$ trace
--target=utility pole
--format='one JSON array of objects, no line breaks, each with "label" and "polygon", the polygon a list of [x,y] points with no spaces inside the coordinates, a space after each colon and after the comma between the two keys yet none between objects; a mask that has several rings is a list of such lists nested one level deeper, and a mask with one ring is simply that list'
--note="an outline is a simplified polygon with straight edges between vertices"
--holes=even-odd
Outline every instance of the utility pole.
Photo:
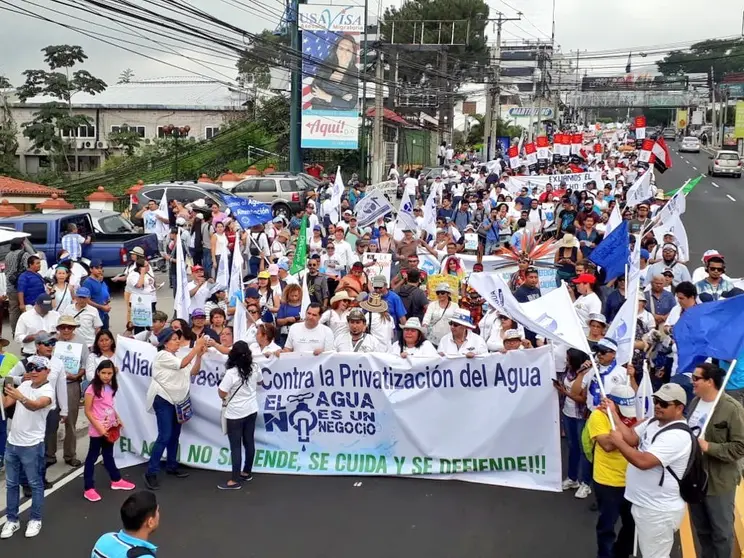
[{"label": "utility pole", "polygon": [[449,81],[447,76],[448,68],[448,55],[447,46],[442,50],[440,59],[439,95],[438,112],[439,116],[440,144],[443,142],[452,143],[451,125],[452,125],[449,107],[449,101],[451,97],[449,89]]},{"label": "utility pole", "polygon": [[711,141],[711,146],[714,147],[718,139],[717,130],[716,107],[715,77],[712,65],[710,70],[711,74],[711,98],[712,102],[711,107],[711,122],[712,126]]},{"label": "utility pole", "polygon": [[290,125],[289,159],[290,173],[302,173],[303,167],[301,149],[301,119],[300,108],[302,96],[302,52],[298,16],[300,0],[290,0],[289,7],[289,22],[290,46],[292,54],[291,67]]},{"label": "utility pole", "polygon": [[721,149],[724,145],[725,131],[727,121],[728,103],[728,89],[725,89],[722,93],[721,97],[724,104],[722,109],[721,126]]},{"label": "utility pole", "polygon": [[[365,124],[366,120],[367,94],[367,75],[366,75],[368,60],[368,0],[364,1],[364,28],[363,43],[364,45],[362,65],[362,86],[361,121],[359,142],[360,164],[360,179],[366,183],[367,179],[367,164],[368,150],[366,128]],[[378,32],[382,22],[378,21]]]},{"label": "utility pole", "polygon": [[378,51],[376,63],[375,84],[375,111],[373,125],[372,154],[371,169],[372,183],[376,184],[382,181],[383,170],[385,163],[385,153],[383,129],[383,93],[384,71],[384,59],[382,51]]},{"label": "utility pole", "polygon": [[490,65],[494,70],[493,84],[488,88],[488,92],[486,100],[486,116],[484,122],[484,135],[485,157],[486,161],[491,160],[491,155],[496,153],[495,144],[495,138],[498,133],[497,124],[501,117],[500,90],[501,33],[503,24],[509,21],[517,21],[521,20],[521,12],[514,18],[507,18],[500,12],[498,12],[498,18],[488,21],[494,21],[497,29],[496,44],[491,50]]}]

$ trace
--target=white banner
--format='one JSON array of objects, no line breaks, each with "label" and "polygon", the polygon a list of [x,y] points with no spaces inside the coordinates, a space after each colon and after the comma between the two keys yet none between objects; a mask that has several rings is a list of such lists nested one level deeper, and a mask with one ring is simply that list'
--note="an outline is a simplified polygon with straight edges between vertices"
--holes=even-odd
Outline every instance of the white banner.
[{"label": "white banner", "polygon": [[[259,386],[254,471],[285,474],[423,476],[550,491],[561,491],[561,462],[558,399],[550,381],[556,376],[550,346],[472,359],[404,359],[388,354],[350,354],[328,353],[309,360],[306,355],[285,354],[278,358],[256,360],[262,369],[263,381]],[[116,359],[119,370],[116,406],[125,426],[116,448],[117,465],[128,466],[146,461],[157,434],[156,417],[142,410],[156,349],[146,343],[118,337]],[[220,427],[220,401],[216,389],[222,372],[218,358],[207,358],[192,381],[191,398],[195,416],[182,427],[178,461],[193,467],[230,471],[229,444]]]},{"label": "white banner", "polygon": [[357,203],[354,210],[359,226],[365,227],[374,223],[381,217],[394,210],[393,206],[380,190],[374,190],[359,201]]},{"label": "white banner", "polygon": [[560,189],[560,183],[565,182],[567,187],[572,190],[585,190],[588,182],[594,181],[598,187],[602,185],[602,172],[584,172],[582,173],[549,175],[527,176],[515,176],[509,177],[508,184],[509,192],[520,191],[522,187],[528,187],[531,195],[533,187],[538,187],[539,192],[544,191],[547,184],[552,184],[555,191]]}]

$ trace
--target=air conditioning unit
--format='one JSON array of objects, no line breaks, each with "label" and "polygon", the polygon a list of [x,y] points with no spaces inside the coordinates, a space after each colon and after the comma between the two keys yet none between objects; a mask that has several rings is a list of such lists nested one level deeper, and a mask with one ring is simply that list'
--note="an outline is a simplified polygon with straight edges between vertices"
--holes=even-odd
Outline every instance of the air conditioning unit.
[{"label": "air conditioning unit", "polygon": [[95,142],[92,140],[88,140],[82,139],[84,140],[77,140],[77,148],[80,149],[92,149],[94,146]]},{"label": "air conditioning unit", "polygon": [[148,138],[147,137],[144,141],[144,144],[147,145],[151,144],[151,140]]},{"label": "air conditioning unit", "polygon": [[108,142],[104,141],[99,141],[96,143],[96,147],[99,149],[107,149],[110,147],[109,146]]}]

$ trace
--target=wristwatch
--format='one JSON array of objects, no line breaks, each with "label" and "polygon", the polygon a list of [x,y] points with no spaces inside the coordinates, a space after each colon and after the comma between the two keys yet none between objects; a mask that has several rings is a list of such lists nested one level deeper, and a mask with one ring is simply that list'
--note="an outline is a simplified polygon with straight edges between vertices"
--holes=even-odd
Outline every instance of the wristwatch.
[{"label": "wristwatch", "polygon": [[28,401],[28,399],[24,397],[20,402],[21,404],[25,406]]}]

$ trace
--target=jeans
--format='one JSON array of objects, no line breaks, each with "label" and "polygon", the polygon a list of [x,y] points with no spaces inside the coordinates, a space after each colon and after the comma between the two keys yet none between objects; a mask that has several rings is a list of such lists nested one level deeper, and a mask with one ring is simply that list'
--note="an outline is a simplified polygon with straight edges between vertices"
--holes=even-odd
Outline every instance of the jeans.
[{"label": "jeans", "polygon": [[0,415],[0,466],[3,465],[7,439],[7,420],[3,420],[2,415]]},{"label": "jeans", "polygon": [[171,471],[175,471],[178,466],[177,458],[179,439],[181,431],[181,424],[177,422],[175,406],[159,396],[156,396],[153,403],[153,408],[155,412],[158,431],[158,436],[153,446],[147,472],[148,475],[156,475],[160,469],[160,462],[164,452],[167,452],[166,470]]},{"label": "jeans", "polygon": [[109,313],[103,311],[99,309],[99,315],[103,324],[101,329],[109,329],[109,321],[110,323]]},{"label": "jeans", "polygon": [[567,478],[586,484],[591,486],[591,465],[584,454],[581,442],[581,436],[586,420],[569,417],[562,413],[562,416],[568,449],[568,461]]},{"label": "jeans", "polygon": [[484,252],[484,255],[491,255],[493,250],[497,249],[500,245],[500,240],[498,239],[494,239],[496,240],[486,240]]},{"label": "jeans", "polygon": [[[600,484],[595,482],[594,486],[599,514],[596,526],[597,548],[597,558],[628,558],[632,553],[633,549],[635,524],[631,512],[631,504],[624,497],[625,487],[614,487]],[[618,518],[622,519],[620,532],[616,536],[615,528]]]},{"label": "jeans", "polygon": [[241,464],[241,446],[245,453],[245,460],[242,469],[243,473],[250,475],[252,471],[252,467],[255,455],[255,447],[254,434],[257,412],[239,419],[227,419],[227,434],[230,446],[231,453],[232,473],[232,480],[236,482],[240,482]]},{"label": "jeans", "polygon": [[45,436],[46,457],[49,461],[56,458],[58,442],[57,444],[57,436],[60,420],[60,409],[57,407],[49,412],[46,419]]},{"label": "jeans", "polygon": [[257,256],[251,256],[248,263],[249,265],[249,274],[254,277],[258,275],[260,267],[261,258]]},{"label": "jeans", "polygon": [[108,441],[104,436],[90,437],[90,438],[88,453],[85,460],[84,471],[84,489],[87,490],[94,488],[94,465],[100,453],[103,458],[103,464],[107,471],[112,482],[118,482],[122,478],[114,460],[114,444]]},{"label": "jeans", "polygon": [[708,495],[701,504],[693,504],[689,506],[692,524],[700,543],[701,551],[701,558],[728,558],[732,556],[734,543],[734,511],[735,489],[729,492],[719,495]]},{"label": "jeans", "polygon": [[212,268],[211,249],[204,247],[202,253],[202,266],[204,267],[205,277],[211,277]]},{"label": "jeans", "polygon": [[18,522],[19,518],[20,489],[21,473],[25,473],[31,488],[32,500],[30,515],[30,520],[41,520],[44,497],[44,486],[40,471],[43,467],[44,459],[44,443],[40,443],[33,446],[24,447],[7,444],[5,457],[6,461],[7,516],[8,522]]}]

